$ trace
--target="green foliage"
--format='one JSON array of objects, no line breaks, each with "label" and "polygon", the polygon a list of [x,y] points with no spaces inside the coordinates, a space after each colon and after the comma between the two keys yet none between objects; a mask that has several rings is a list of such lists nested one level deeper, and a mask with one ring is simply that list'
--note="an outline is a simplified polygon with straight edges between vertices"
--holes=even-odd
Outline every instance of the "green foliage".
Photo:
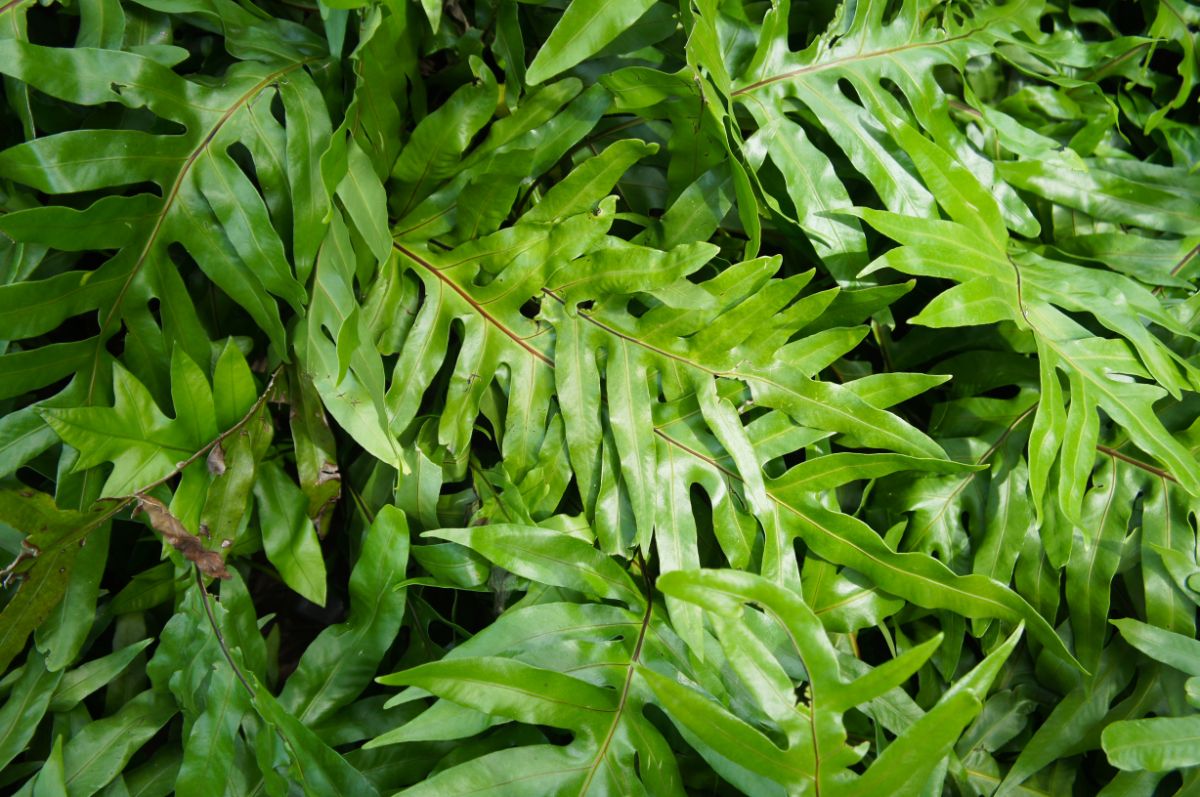
[{"label": "green foliage", "polygon": [[0,600],[0,785],[20,795],[684,795],[1185,795],[1200,789],[1200,545],[1199,124],[1196,109],[1198,6],[1181,0],[1048,4],[1037,0],[633,1],[11,0],[0,16],[0,546],[11,559]]}]

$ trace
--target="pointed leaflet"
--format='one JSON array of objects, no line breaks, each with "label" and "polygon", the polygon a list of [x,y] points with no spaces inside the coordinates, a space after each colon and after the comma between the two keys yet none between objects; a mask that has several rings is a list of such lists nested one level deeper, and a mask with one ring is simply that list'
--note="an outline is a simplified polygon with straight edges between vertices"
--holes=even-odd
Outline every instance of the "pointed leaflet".
[{"label": "pointed leaflet", "polygon": [[[1049,303],[1068,312],[1091,315],[1101,326],[1126,339],[1148,372],[1176,399],[1197,377],[1196,369],[1130,313],[1143,317],[1176,336],[1193,339],[1195,335],[1188,325],[1182,324],[1167,311],[1167,307],[1148,289],[1133,280],[1111,272],[1083,267],[1042,257],[1034,252],[1023,252],[1017,260],[1024,281]],[[1130,358],[1122,358],[1130,367],[1139,368]],[[1077,333],[1068,337],[1083,337]]]},{"label": "pointed leaflet", "polygon": [[280,705],[303,722],[315,723],[349,702],[364,689],[399,631],[406,604],[406,592],[394,586],[403,579],[408,560],[408,524],[404,514],[394,507],[384,506],[366,532],[359,557],[350,577],[351,609],[346,622],[326,629],[308,647],[279,697]]},{"label": "pointed leaflet", "polygon": [[[429,782],[446,795],[491,788],[500,794],[513,779],[514,765],[522,763],[516,780],[525,788],[528,780],[550,784],[544,788],[592,794],[683,794],[680,779],[667,743],[642,716],[642,695],[633,681],[633,665],[645,655],[661,659],[666,652],[657,637],[670,638],[669,628],[647,631],[651,618],[606,605],[545,604],[531,606],[504,614],[496,623],[439,661],[379,679],[388,684],[414,684],[445,698],[408,726],[372,742],[370,746],[406,739],[411,726],[416,738],[441,738],[458,733],[419,721],[434,714],[456,716],[457,728],[478,723],[482,728],[508,717],[526,723],[549,724],[571,730],[576,736],[555,767],[543,767],[541,746],[526,746],[452,767]],[[410,793],[427,793],[427,787],[417,786]],[[468,717],[454,703],[470,707]]]},{"label": "pointed leaflet", "polygon": [[[659,506],[660,555],[666,556],[666,550],[676,551],[672,559],[685,568],[692,567],[691,561],[699,552],[692,498],[694,487],[701,487],[711,505],[713,532],[729,564],[745,567],[760,522],[766,533],[767,548],[764,552],[763,572],[772,578],[786,578],[790,570],[776,570],[779,558],[776,544],[780,538],[774,504],[769,504],[766,511],[752,512],[741,499],[739,479],[732,469],[736,464],[724,456],[720,444],[707,430],[703,413],[694,396],[687,396],[679,401],[660,406],[657,415],[660,473],[676,482]],[[744,431],[755,445],[766,445],[755,427],[772,420],[778,421],[775,432],[781,427],[804,434],[782,416],[766,416]],[[728,399],[739,390],[735,383],[720,379],[717,383],[718,398]],[[673,529],[667,522],[678,522]]]},{"label": "pointed leaflet", "polygon": [[769,153],[773,164],[785,175],[790,201],[795,208],[796,222],[814,244],[818,254],[836,276],[848,279],[865,261],[866,241],[860,226],[856,220],[836,217],[830,210],[851,207],[850,197],[826,155],[813,145],[800,126],[783,117],[771,118],[761,114],[762,104],[750,104],[751,108],[757,110],[759,129],[746,143],[753,165],[761,165],[762,154]]},{"label": "pointed leaflet", "polygon": [[1143,503],[1142,528],[1142,570],[1146,600],[1146,618],[1152,625],[1179,634],[1194,635],[1195,629],[1193,590],[1187,584],[1192,566],[1187,564],[1191,526],[1182,519],[1186,508],[1176,498],[1175,491],[1164,477],[1150,482]]},{"label": "pointed leaflet", "polygon": [[36,778],[31,789],[32,797],[56,797],[60,795],[67,794],[62,749],[64,738],[57,735],[49,758],[43,765]]},{"label": "pointed leaflet", "polygon": [[228,339],[216,361],[213,378],[214,388],[212,392],[217,423],[222,430],[230,428],[241,420],[254,403],[258,394],[254,379],[246,360],[233,339]]},{"label": "pointed leaflet", "polygon": [[550,670],[534,667],[506,658],[481,657],[438,661],[388,676],[387,683],[417,686],[461,704],[467,704],[481,711],[532,724],[544,724],[585,734],[597,735],[600,727],[606,727],[611,714],[617,710],[618,696],[611,690],[600,688],[573,677]]},{"label": "pointed leaflet", "polygon": [[526,74],[529,84],[536,85],[592,56],[612,41],[639,18],[653,4],[653,0],[633,0],[621,3],[608,3],[603,0],[575,0],[568,7],[546,41],[538,51]]},{"label": "pointed leaflet", "polygon": [[[799,224],[832,274],[842,283],[851,280],[866,261],[866,241],[856,221],[829,214],[851,205],[842,177],[835,171],[831,155],[818,146],[783,111],[797,104],[826,126],[831,138],[825,147],[838,147],[854,169],[873,185],[889,210],[915,217],[932,215],[931,195],[941,195],[936,181],[922,168],[925,186],[913,178],[910,165],[925,153],[904,134],[919,127],[947,133],[939,112],[948,100],[933,75],[937,69],[962,70],[970,56],[988,52],[992,42],[1034,18],[1033,6],[957,18],[935,19],[922,14],[918,3],[903,3],[885,25],[885,2],[865,2],[843,8],[838,21],[800,53],[787,51],[787,37],[767,23],[762,26],[758,48],[741,75],[734,75],[730,98],[743,103],[758,127],[740,147],[755,170],[760,170],[768,154],[776,168],[787,177],[786,187]],[[786,218],[785,210],[767,192],[766,203]],[[711,72],[724,71],[724,65],[702,62]]]},{"label": "pointed leaflet", "polygon": [[[553,649],[565,641],[592,638],[603,638],[610,633],[636,637],[641,624],[641,615],[611,604],[593,603],[579,604],[558,602],[543,604],[533,604],[511,608],[485,629],[447,652],[442,660],[470,657],[497,656],[505,652],[549,646]],[[390,701],[389,706],[424,696],[420,690],[409,690]],[[386,675],[376,679],[381,683],[392,684],[392,675]]]},{"label": "pointed leaflet", "polygon": [[219,431],[213,391],[203,370],[190,357],[180,346],[172,351],[170,368],[171,392],[178,421],[187,426],[189,439],[209,441],[215,438]]},{"label": "pointed leaflet", "polygon": [[426,182],[439,182],[452,173],[472,139],[487,122],[496,108],[496,82],[491,70],[475,59],[472,63],[473,70],[479,78],[478,82],[461,86],[437,109],[420,121],[392,169],[392,177],[411,185],[414,197],[422,197],[430,192]]},{"label": "pointed leaflet", "polygon": [[323,220],[326,214],[328,198],[321,181],[320,166],[320,152],[325,146],[330,134],[330,122],[320,93],[312,82],[307,80],[289,81],[280,82],[278,87],[286,116],[291,122],[286,128],[286,163],[288,183],[291,190],[293,228],[292,253],[297,279],[303,284],[307,283],[325,227]]},{"label": "pointed leaflet", "polygon": [[[611,225],[610,214],[581,213],[557,224],[518,225],[441,254],[413,244],[397,244],[401,264],[423,281],[427,295],[403,345],[386,400],[392,427],[399,431],[408,428],[416,415],[423,394],[434,377],[448,346],[451,325],[464,325],[465,338],[446,393],[438,431],[439,442],[457,453],[465,447],[486,390],[504,366],[512,376],[537,375],[532,379],[509,378],[507,413],[523,440],[505,443],[531,455],[538,449],[544,430],[551,385],[548,372],[538,373],[551,361],[545,351],[550,341],[538,332],[538,326],[520,314],[520,307],[541,290],[540,272],[586,251]],[[499,272],[484,288],[477,285],[476,274]]]},{"label": "pointed leaflet", "polygon": [[1200,676],[1200,641],[1147,624],[1131,618],[1110,621],[1118,629],[1125,640],[1154,660],[1165,664],[1193,676]]},{"label": "pointed leaflet", "polygon": [[[1033,633],[1069,659],[1069,654],[1045,621],[1013,593],[992,582],[956,576],[932,559],[921,557],[909,565],[906,558],[914,554],[897,554],[887,549],[875,533],[851,518],[828,512],[828,520],[816,520],[786,494],[768,490],[774,502],[786,512],[799,516],[806,542],[828,560],[853,566],[890,592],[929,607],[940,606],[976,616],[995,616],[1025,620]],[[530,339],[514,330],[532,330],[518,318],[516,301],[526,291],[513,289],[534,275],[526,257],[534,248],[518,249],[518,257],[510,259],[499,277],[483,288],[471,283],[467,266],[475,270],[498,252],[509,252],[523,239],[521,225],[457,249],[457,257],[420,255],[402,248],[438,302],[482,320],[495,329],[512,357],[532,357],[548,367],[554,363]],[[790,407],[803,396],[803,413],[813,412],[818,426],[832,419],[835,429],[850,431],[889,448],[898,447],[919,456],[941,457],[941,449],[921,433],[861,400],[851,388],[813,381],[799,382],[782,371],[782,363],[776,369],[781,398]],[[437,330],[439,349],[448,334],[448,320],[427,300],[405,345],[414,352],[411,360],[403,352],[396,368],[405,380],[393,382],[388,402],[402,419],[417,411],[421,388],[434,373],[414,378],[414,367],[430,361],[417,359],[428,348],[428,336]],[[627,364],[643,362],[636,357],[651,356],[666,373],[694,361],[661,347],[673,345],[659,336],[642,341],[637,324],[616,313],[594,311],[580,318],[598,327]],[[636,379],[623,378],[609,384],[610,392],[616,385],[632,413],[639,390]],[[753,386],[765,383],[745,364],[745,380]],[[666,442],[699,457],[699,451],[665,437]],[[636,442],[625,429],[626,451],[636,450]],[[618,365],[618,376],[629,377],[630,368]],[[748,325],[743,334],[748,338],[755,330]],[[815,398],[834,397],[828,405]],[[703,317],[685,323],[706,323]],[[568,417],[568,440],[573,431]],[[424,323],[429,329],[416,336]],[[630,350],[647,352],[635,357]],[[468,416],[459,414],[459,424]]]},{"label": "pointed leaflet", "polygon": [[87,543],[74,557],[71,574],[63,599],[36,630],[35,640],[37,647],[46,654],[46,667],[51,670],[60,670],[74,662],[85,648],[94,623],[102,578],[108,560],[111,525],[106,523],[89,533]]},{"label": "pointed leaflet", "polygon": [[[459,236],[491,232],[510,214],[519,188],[538,179],[589,132],[608,105],[608,95],[596,86],[580,94],[580,82],[572,77],[530,92],[509,116],[496,121],[481,144],[451,167],[444,184],[400,220],[401,237],[411,241],[426,240],[452,230]],[[602,188],[598,194],[580,193],[569,197],[569,204],[578,204],[577,212],[592,209],[603,197]],[[481,109],[487,117],[494,110],[494,103]],[[575,182],[578,188],[593,188]]]},{"label": "pointed leaflet", "polygon": [[[8,103],[19,120],[24,138],[28,140],[37,136],[30,98],[29,87],[19,80],[5,76],[4,87]],[[26,14],[33,3],[29,0],[20,0],[16,2],[8,3],[0,13],[0,39],[15,39],[23,41],[28,39]]]},{"label": "pointed leaflet", "polygon": [[[799,714],[811,713],[811,717],[792,728],[800,737],[792,740],[786,753],[765,740],[754,741],[754,733],[747,724],[741,732],[749,759],[748,766],[755,770],[754,760],[762,761],[756,771],[784,785],[810,780],[819,791],[830,787],[835,783],[841,769],[859,759],[845,744],[846,736],[841,718],[844,684],[833,650],[816,615],[805,605],[799,595],[752,574],[735,571],[696,570],[666,574],[657,582],[662,591],[721,614],[736,615],[742,604],[752,602],[762,607],[770,619],[783,627],[793,654],[799,657],[808,678],[808,711],[792,706]],[[740,721],[714,713],[711,707],[691,719],[678,711],[696,699],[680,686],[666,686],[665,679],[642,670],[657,695],[673,708],[677,720],[685,723],[691,731],[721,750],[721,743],[713,744],[722,725],[735,729]]]},{"label": "pointed leaflet", "polygon": [[103,657],[92,659],[70,671],[66,671],[61,681],[53,691],[50,707],[51,711],[68,711],[76,706],[85,697],[108,684],[135,660],[137,656],[155,640],[145,639],[117,650]]},{"label": "pointed leaflet", "polygon": [[326,571],[319,541],[311,520],[306,513],[307,499],[276,461],[266,461],[259,466],[253,488],[259,509],[258,515],[262,530],[263,545],[267,556],[287,585],[314,603],[324,606],[326,594]]},{"label": "pointed leaflet", "polygon": [[974,552],[972,571],[1004,583],[1010,582],[1023,537],[1032,524],[1033,514],[1027,495],[1028,467],[1010,437],[1008,443],[1000,449],[993,461],[989,480],[986,529]]},{"label": "pointed leaflet", "polygon": [[810,459],[791,468],[783,475],[771,481],[772,489],[783,491],[823,492],[857,480],[875,479],[888,474],[903,471],[922,471],[951,474],[975,471],[979,467],[943,459],[919,458],[901,454],[844,452],[839,452]]},{"label": "pointed leaflet", "polygon": [[706,696],[648,668],[642,667],[637,672],[654,693],[656,702],[671,717],[711,748],[733,759],[741,766],[772,781],[797,791],[812,782],[813,774],[798,759],[799,755],[781,749],[763,733],[734,715]]},{"label": "pointed leaflet", "polygon": [[69,794],[93,794],[119,774],[133,755],[163,727],[178,711],[178,706],[169,694],[153,690],[148,690],[139,694],[112,715],[90,723],[70,738],[63,750],[65,780]]},{"label": "pointed leaflet", "polygon": [[1045,500],[1052,467],[1057,457],[1061,445],[1066,413],[1063,407],[1063,394],[1053,354],[1048,345],[1039,341],[1038,345],[1041,394],[1030,433],[1029,450],[1030,489],[1039,526],[1044,522],[1045,510]]},{"label": "pointed leaflet", "polygon": [[851,434],[865,445],[898,451],[917,457],[941,458],[945,453],[936,443],[894,415],[875,408],[841,385],[810,379],[789,369],[786,360],[781,359],[764,368],[742,368],[732,374],[743,379],[749,386],[756,402],[788,413],[799,424]]},{"label": "pointed leaflet", "polygon": [[350,138],[347,143],[347,172],[337,189],[337,195],[346,209],[348,215],[366,242],[369,249],[378,262],[386,260],[390,254],[392,241],[387,221],[387,199],[384,189],[369,160],[354,139]]},{"label": "pointed leaflet", "polygon": [[[695,570],[700,566],[697,529],[690,498],[690,489],[693,482],[703,479],[694,459],[669,446],[659,439],[654,439],[658,457],[658,471],[651,483],[658,485],[655,498],[656,516],[654,545],[661,573]],[[697,655],[704,655],[703,616],[697,607],[668,595],[666,601],[672,624],[678,633]]]},{"label": "pointed leaflet", "polygon": [[86,391],[84,380],[75,377],[64,390],[46,400],[29,405],[9,413],[0,421],[0,478],[8,477],[35,457],[57,442],[58,437],[37,412],[39,406],[76,406]]},{"label": "pointed leaflet", "polygon": [[804,559],[801,570],[801,584],[805,599],[820,618],[825,628],[833,632],[849,633],[875,625],[902,609],[905,602],[878,589],[866,578],[850,569],[840,569],[834,565],[814,557]]},{"label": "pointed leaflet", "polygon": [[424,535],[453,541],[471,548],[507,570],[541,583],[565,587],[598,597],[620,600],[632,608],[642,605],[644,600],[627,573],[616,562],[581,539],[550,529],[508,524],[490,524],[462,529],[444,529],[428,532]]},{"label": "pointed leaflet", "polygon": [[[556,303],[549,303],[547,315],[555,325],[556,339],[554,379],[559,407],[565,421],[566,442],[577,485],[585,507],[593,513],[600,486],[602,430],[601,406],[591,398],[600,393],[600,379],[595,344],[596,330],[576,313],[571,314]],[[619,552],[602,538],[602,549],[611,554]]]},{"label": "pointed leaflet", "polygon": [[62,670],[51,673],[46,669],[43,657],[35,650],[31,650],[0,711],[0,768],[4,768],[25,749],[50,705],[52,697],[61,683],[64,675]]},{"label": "pointed leaflet", "polygon": [[[234,540],[246,527],[249,521],[249,503],[258,463],[266,454],[274,432],[267,408],[259,406],[238,433],[225,438],[220,445],[222,469],[219,474],[213,473],[199,513],[199,523],[206,527],[215,545]],[[176,493],[177,497],[182,494],[186,479],[186,470],[185,479]]]},{"label": "pointed leaflet", "polygon": [[649,380],[643,351],[622,340],[615,340],[610,347],[605,385],[610,426],[622,464],[622,481],[629,494],[637,529],[637,543],[644,551],[649,545],[653,529],[655,500],[652,489],[656,467],[655,444],[651,436],[653,426]]},{"label": "pointed leaflet", "polygon": [[1032,775],[1066,754],[1078,744],[1078,740],[1088,738],[1103,724],[1114,698],[1126,688],[1132,677],[1132,664],[1128,648],[1121,645],[1109,645],[1103,652],[1098,669],[1091,678],[1072,689],[1055,705],[1012,764],[996,792],[997,797],[1003,797],[1014,792]]},{"label": "pointed leaflet", "polygon": [[[44,187],[55,193],[110,187],[148,179],[158,184],[163,198],[151,209],[143,196],[129,198],[144,212],[125,214],[133,231],[118,253],[89,277],[86,287],[53,313],[26,312],[21,338],[51,330],[67,317],[94,309],[101,311],[101,334],[89,342],[94,354],[90,371],[101,365],[102,342],[116,332],[126,298],[151,292],[163,302],[164,317],[183,324],[170,333],[199,360],[203,338],[188,299],[175,289],[164,250],[171,242],[181,242],[209,278],[238,303],[270,335],[279,352],[286,352],[284,333],[271,293],[300,304],[304,296],[282,256],[279,234],[267,221],[261,198],[226,154],[234,142],[247,142],[251,153],[268,152],[273,146],[257,137],[271,134],[252,123],[254,100],[281,79],[309,81],[299,56],[285,47],[275,54],[292,58],[273,67],[249,63],[233,64],[219,84],[199,87],[145,56],[111,50],[46,48],[10,41],[1,42],[0,68],[56,98],[88,106],[111,102],[148,111],[185,127],[184,135],[158,136],[133,130],[68,131],[0,152],[0,171],[19,181],[43,182],[42,173],[55,175]],[[83,211],[82,223],[113,214],[120,199],[108,198]],[[24,285],[0,288],[0,313],[18,307]],[[248,32],[261,23],[252,18],[240,20]],[[45,371],[44,381],[56,378],[52,371]],[[75,279],[70,273],[51,280]],[[299,127],[303,116],[289,121]],[[203,92],[204,102],[191,102]]]},{"label": "pointed leaflet", "polygon": [[192,724],[184,746],[184,755],[175,786],[178,797],[199,797],[208,793],[213,783],[225,783],[228,779],[234,762],[233,751],[242,717],[249,709],[249,703],[245,690],[230,668],[219,664],[213,669],[205,695],[205,709]]},{"label": "pointed leaflet", "polygon": [[308,299],[306,292],[293,276],[286,259],[282,242],[272,227],[267,208],[254,186],[229,155],[228,148],[237,138],[223,129],[204,151],[204,162],[198,165],[196,176],[198,187],[225,231],[234,250],[247,268],[255,274],[266,289],[288,301],[294,310],[300,311]]},{"label": "pointed leaflet", "polygon": [[871,529],[856,518],[825,509],[809,499],[784,495],[772,497],[799,522],[798,534],[813,551],[826,560],[847,565],[864,574],[886,591],[928,608],[944,608],[967,617],[995,617],[1014,622],[1024,621],[1034,636],[1063,659],[1077,664],[1061,639],[1047,621],[1022,598],[999,583],[977,575],[959,576],[934,558],[920,554],[895,552]]},{"label": "pointed leaflet", "polygon": [[176,463],[187,458],[208,441],[194,439],[185,425],[167,418],[159,409],[144,386],[126,369],[114,360],[113,367],[113,384],[115,403],[112,408],[45,408],[42,413],[47,422],[63,440],[81,452],[75,468],[82,470],[110,460],[115,465],[104,486],[103,497],[128,495],[172,471]]},{"label": "pointed leaflet", "polygon": [[901,795],[922,793],[930,773],[952,750],[963,730],[979,712],[989,689],[1020,639],[1022,629],[1019,625],[1010,636],[969,673],[951,685],[935,706],[890,745],[854,785],[854,792],[864,796],[883,793]]},{"label": "pointed leaflet", "polygon": [[[1059,341],[1051,346],[1061,367],[1077,375],[1086,387],[1079,399],[1086,403],[1090,398],[1126,431],[1135,444],[1158,459],[1189,493],[1200,494],[1200,462],[1179,441],[1174,438],[1159,419],[1155,404],[1167,394],[1160,386],[1119,379],[1120,374],[1142,376],[1145,372],[1134,360],[1126,343],[1120,340],[1091,337]],[[1060,316],[1054,309],[1043,306],[1035,309],[1038,317],[1056,322]]]},{"label": "pointed leaflet", "polygon": [[257,673],[265,673],[268,662],[267,642],[262,635],[256,610],[247,585],[238,572],[234,569],[233,578],[220,582],[219,610],[214,609],[220,627],[229,645],[236,646],[239,652],[242,670]]},{"label": "pointed leaflet", "polygon": [[598,155],[585,161],[548,191],[535,206],[522,217],[526,222],[549,222],[591,210],[591,204],[610,190],[634,162],[658,152],[658,145],[635,139],[623,139],[615,142]]},{"label": "pointed leaflet", "polygon": [[[1069,432],[1077,444],[1059,457],[1062,473],[1064,509],[1073,516],[1092,458],[1086,451],[1094,443],[1095,407],[1101,408],[1126,429],[1135,443],[1161,461],[1189,492],[1200,493],[1200,464],[1172,437],[1159,420],[1154,404],[1167,392],[1156,385],[1113,379],[1110,373],[1144,376],[1146,372],[1122,339],[1095,337],[1053,305],[1071,305],[1042,261],[1027,268],[1020,258],[1010,257],[991,226],[985,233],[956,222],[917,220],[871,210],[859,210],[859,214],[881,232],[904,244],[881,257],[869,270],[887,266],[908,274],[947,278],[966,283],[983,276],[1005,286],[1003,295],[1011,308],[1010,318],[1033,329],[1039,350],[1044,404],[1035,418],[1031,442],[1031,485],[1035,499],[1042,494],[1045,474]],[[1134,283],[1116,275],[1092,278],[1088,269],[1075,269],[1072,291],[1092,291],[1101,295],[1123,291],[1127,301],[1143,301]],[[1160,341],[1146,338],[1140,326],[1124,330],[1119,324],[1108,322],[1147,352],[1142,359],[1170,358],[1169,349]],[[977,199],[960,201],[958,216],[967,219],[970,208],[986,204],[979,185],[963,172],[959,181],[972,187],[957,191]],[[1061,389],[1054,381],[1055,367],[1063,369],[1073,384],[1071,410],[1062,420],[1061,400],[1051,400]],[[1123,287],[1111,284],[1114,279],[1129,283]]]},{"label": "pointed leaflet", "polygon": [[1143,168],[1140,175],[1127,177],[1118,172],[1119,164],[1090,158],[1083,171],[1045,158],[998,164],[1001,175],[1011,184],[1071,208],[1076,208],[1092,216],[1112,222],[1185,235],[1193,235],[1200,220],[1194,193],[1187,190],[1188,177],[1183,168],[1153,167]]},{"label": "pointed leaflet", "polygon": [[349,336],[343,338],[343,328],[351,317],[361,320],[361,314],[355,313],[357,302],[354,286],[355,255],[351,247],[349,231],[340,211],[333,210],[330,220],[330,230],[321,246],[315,271],[315,288],[307,319],[305,334],[296,336],[297,354],[328,411],[360,446],[380,460],[395,465],[400,465],[400,457],[389,429],[388,413],[384,405],[383,364],[375,345],[363,345],[339,352],[337,342],[348,343]]},{"label": "pointed leaflet", "polygon": [[[378,792],[362,773],[349,764],[344,757],[320,740],[316,734],[283,708],[266,687],[253,679],[253,704],[261,717],[281,734],[288,752],[290,770],[302,787],[307,797],[331,794],[352,794],[367,797],[378,797]],[[269,738],[274,738],[268,729],[260,732]]]},{"label": "pointed leaflet", "polygon": [[398,793],[404,797],[452,797],[472,795],[497,795],[527,793],[545,794],[556,793],[577,793],[586,776],[587,762],[576,750],[552,745],[524,745],[517,748],[491,752],[460,765],[436,773],[426,780]]},{"label": "pointed leaflet", "polygon": [[[601,247],[555,269],[547,269],[546,289],[558,299],[572,305],[583,299],[655,291],[669,286],[681,288],[680,278],[693,273],[717,254],[717,247],[703,242],[690,242],[666,251],[625,243],[609,236],[601,241]],[[699,296],[691,291],[687,301],[694,302]]]},{"label": "pointed leaflet", "polygon": [[1120,564],[1121,554],[1138,488],[1127,470],[1118,469],[1113,459],[1104,467],[1100,468],[1093,477],[1095,486],[1084,500],[1082,521],[1075,525],[1071,557],[1066,566],[1066,596],[1075,647],[1081,661],[1089,670],[1095,670],[1105,643],[1111,599],[1111,583]]}]

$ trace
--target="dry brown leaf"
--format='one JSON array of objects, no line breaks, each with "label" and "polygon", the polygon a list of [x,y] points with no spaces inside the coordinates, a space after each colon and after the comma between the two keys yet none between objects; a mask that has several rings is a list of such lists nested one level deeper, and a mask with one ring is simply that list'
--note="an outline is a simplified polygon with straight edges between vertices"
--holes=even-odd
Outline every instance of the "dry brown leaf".
[{"label": "dry brown leaf", "polygon": [[336,480],[340,480],[340,473],[337,464],[333,462],[326,461],[320,466],[318,478],[315,483],[318,486],[330,481]]},{"label": "dry brown leaf", "polygon": [[217,476],[222,475],[226,470],[225,455],[222,447],[219,443],[213,447],[206,460],[207,467],[210,474]]},{"label": "dry brown leaf", "polygon": [[147,515],[153,528],[159,533],[188,560],[192,561],[205,576],[227,579],[231,577],[220,554],[204,547],[203,543],[199,537],[190,533],[162,502],[148,495],[137,494],[138,509]]}]

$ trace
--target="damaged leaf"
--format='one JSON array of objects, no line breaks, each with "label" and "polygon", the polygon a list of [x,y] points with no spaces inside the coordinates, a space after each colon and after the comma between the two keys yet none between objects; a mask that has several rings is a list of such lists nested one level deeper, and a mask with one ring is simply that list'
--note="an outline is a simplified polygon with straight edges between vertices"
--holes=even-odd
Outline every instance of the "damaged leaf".
[{"label": "damaged leaf", "polygon": [[199,571],[208,577],[227,579],[231,578],[223,558],[218,552],[207,549],[200,537],[189,532],[160,500],[145,494],[138,494],[136,498],[137,504],[135,511],[146,514],[152,527],[156,531],[186,559],[194,563]]}]

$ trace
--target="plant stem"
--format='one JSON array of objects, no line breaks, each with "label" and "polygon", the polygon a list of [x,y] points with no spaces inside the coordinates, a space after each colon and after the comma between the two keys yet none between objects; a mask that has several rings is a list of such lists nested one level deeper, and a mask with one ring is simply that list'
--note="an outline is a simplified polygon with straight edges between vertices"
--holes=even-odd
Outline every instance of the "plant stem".
[{"label": "plant stem", "polygon": [[236,664],[227,645],[211,607],[209,596],[202,572],[195,567],[196,581],[206,614],[212,628],[219,647],[235,675],[246,690],[252,700],[255,696],[255,692],[249,681]]}]

